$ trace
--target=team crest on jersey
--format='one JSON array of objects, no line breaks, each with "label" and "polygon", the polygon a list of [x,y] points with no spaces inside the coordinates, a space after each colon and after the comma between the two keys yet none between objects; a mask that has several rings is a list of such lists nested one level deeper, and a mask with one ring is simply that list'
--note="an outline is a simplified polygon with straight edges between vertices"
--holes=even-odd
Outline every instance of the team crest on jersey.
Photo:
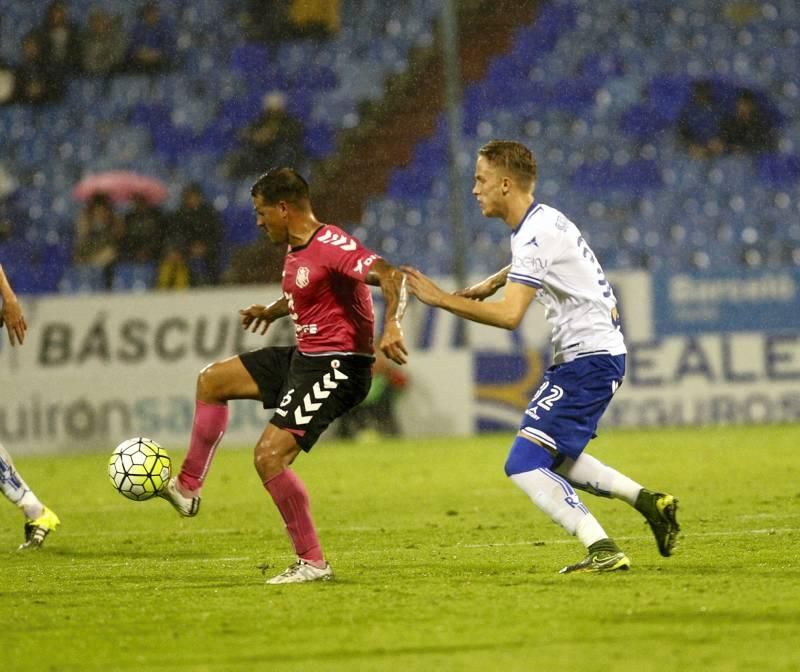
[{"label": "team crest on jersey", "polygon": [[301,288],[307,287],[309,283],[310,271],[308,267],[302,266],[298,268],[295,281],[297,286]]}]

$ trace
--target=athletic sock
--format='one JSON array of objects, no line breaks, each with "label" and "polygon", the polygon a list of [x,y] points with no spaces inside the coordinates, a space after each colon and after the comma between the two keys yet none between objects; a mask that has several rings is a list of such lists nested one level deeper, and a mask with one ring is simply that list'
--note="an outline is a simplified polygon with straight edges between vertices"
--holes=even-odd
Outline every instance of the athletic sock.
[{"label": "athletic sock", "polygon": [[587,453],[582,453],[577,460],[567,459],[555,470],[571,482],[576,487],[596,495],[620,499],[633,506],[642,487],[641,485],[618,471],[606,465]]},{"label": "athletic sock", "polygon": [[194,493],[202,487],[214,454],[222,438],[228,423],[228,404],[212,404],[197,400],[196,403],[189,449],[182,465],[178,480],[182,490],[188,493]]},{"label": "athletic sock", "polygon": [[264,482],[264,486],[270,494],[285,523],[287,532],[294,547],[296,555],[302,559],[315,564],[324,563],[324,557],[311,515],[309,498],[308,493],[301,479],[291,470],[287,468],[277,475]]},{"label": "athletic sock", "polygon": [[566,480],[548,469],[539,468],[528,472],[511,475],[510,479],[523,490],[541,510],[573,536],[577,536],[587,549],[592,544],[609,537],[596,519],[581,502],[577,494]]},{"label": "athletic sock", "polygon": [[10,456],[4,447],[0,443],[0,489],[7,499],[16,505],[21,509],[28,520],[34,520],[40,517],[44,511],[44,506],[29,487],[16,470]]},{"label": "athletic sock", "polygon": [[587,548],[590,553],[602,552],[615,553],[622,551],[612,538],[607,538],[598,541],[592,544]]}]

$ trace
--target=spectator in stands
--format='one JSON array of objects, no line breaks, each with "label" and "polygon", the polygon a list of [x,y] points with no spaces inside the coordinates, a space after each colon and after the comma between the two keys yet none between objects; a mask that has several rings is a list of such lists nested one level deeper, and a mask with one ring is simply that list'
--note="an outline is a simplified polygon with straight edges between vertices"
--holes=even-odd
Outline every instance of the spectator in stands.
[{"label": "spectator in stands", "polygon": [[162,16],[158,2],[150,1],[141,8],[139,21],[134,27],[129,39],[128,56],[128,66],[132,71],[143,74],[151,74],[160,72],[171,67],[173,61],[176,43],[176,37],[172,24]]},{"label": "spectator in stands", "polygon": [[96,9],[89,15],[87,31],[83,41],[82,65],[85,73],[94,76],[106,76],[112,73],[120,67],[126,52],[126,39],[119,18],[102,9]]},{"label": "spectator in stands", "polygon": [[337,33],[340,28],[341,21],[339,0],[291,0],[289,12],[289,22],[293,37],[300,37],[325,38]]},{"label": "spectator in stands", "polygon": [[69,20],[68,11],[66,3],[60,0],[55,0],[49,5],[44,23],[40,26],[39,34],[43,58],[48,67],[57,77],[65,78],[72,74],[79,72],[81,68],[81,53],[82,47],[80,31],[77,25]]},{"label": "spectator in stands", "polygon": [[22,59],[15,72],[14,98],[16,102],[32,104],[43,104],[57,100],[63,96],[64,90],[64,83],[63,76],[49,67],[43,56],[40,39],[37,33],[33,32],[24,36],[22,44]]},{"label": "spectator in stands", "polygon": [[230,284],[269,284],[280,283],[286,248],[282,246],[276,246],[266,239],[262,239],[249,244],[239,246],[232,251],[230,264],[223,274],[223,282]]},{"label": "spectator in stands", "polygon": [[14,101],[15,77],[15,72],[13,67],[1,60],[0,61],[0,105],[9,104]]},{"label": "spectator in stands", "polygon": [[157,289],[163,289],[176,290],[185,289],[190,286],[190,270],[182,251],[179,247],[167,243],[158,268],[158,272],[155,285]]},{"label": "spectator in stands", "polygon": [[12,237],[15,227],[22,223],[22,215],[15,203],[14,197],[19,186],[18,182],[2,161],[0,161],[0,242],[7,240]]},{"label": "spectator in stands", "polygon": [[156,206],[150,204],[145,196],[138,194],[133,196],[131,208],[125,215],[123,233],[119,242],[120,261],[143,264],[156,263],[160,260],[164,235],[164,218],[160,209]]},{"label": "spectator in stands", "polygon": [[378,351],[373,368],[373,377],[369,392],[362,402],[343,416],[340,421],[339,434],[342,438],[352,438],[360,433],[373,431],[383,436],[398,436],[400,431],[394,408],[397,397],[408,387],[408,378],[404,372]]},{"label": "spectator in stands", "polygon": [[223,241],[224,229],[220,216],[211,204],[207,201],[200,185],[192,183],[183,190],[180,206],[173,216],[165,234],[164,253],[159,275],[159,286],[180,286],[184,281],[191,286],[198,286],[218,284],[220,274],[220,259]]},{"label": "spectator in stands", "polygon": [[245,29],[247,36],[251,39],[267,42],[275,42],[289,38],[289,0],[249,0],[247,10],[244,15]]},{"label": "spectator in stands", "polygon": [[106,287],[110,287],[113,268],[118,256],[118,244],[123,232],[123,221],[115,211],[111,199],[105,194],[96,194],[89,199],[79,215],[76,224],[76,231],[74,249],[74,264],[91,266],[103,269]]},{"label": "spectator in stands", "polygon": [[737,97],[734,112],[725,116],[722,120],[720,127],[720,139],[726,151],[737,153],[757,153],[770,151],[774,149],[776,144],[776,134],[774,125],[762,109],[756,96],[752,91],[742,90]]},{"label": "spectator in stands", "polygon": [[723,145],[720,139],[720,128],[722,120],[722,113],[719,105],[714,98],[711,83],[702,79],[693,84],[691,97],[682,110],[678,122],[678,132],[679,136],[685,144],[691,156],[698,159],[705,158],[719,154],[723,149]]},{"label": "spectator in stands", "polygon": [[278,90],[265,94],[263,101],[263,110],[260,116],[240,133],[240,139],[243,146],[230,157],[228,167],[231,175],[238,178],[258,175],[275,166],[286,165],[302,165],[305,161],[303,140],[304,136],[304,128],[302,123],[288,112],[286,108],[287,101],[286,94]]}]

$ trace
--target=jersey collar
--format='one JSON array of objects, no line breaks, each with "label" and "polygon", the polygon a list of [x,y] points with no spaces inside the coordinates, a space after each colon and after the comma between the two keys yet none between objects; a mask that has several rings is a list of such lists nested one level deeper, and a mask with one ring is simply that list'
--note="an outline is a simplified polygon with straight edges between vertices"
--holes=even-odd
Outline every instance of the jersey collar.
[{"label": "jersey collar", "polygon": [[513,229],[512,233],[512,237],[516,235],[523,224],[532,212],[536,210],[540,205],[534,200],[529,207],[521,219],[517,226]]},{"label": "jersey collar", "polygon": [[308,241],[304,244],[299,246],[290,246],[289,251],[291,253],[303,250],[310,245],[323,228],[328,225],[323,223],[315,229]]}]

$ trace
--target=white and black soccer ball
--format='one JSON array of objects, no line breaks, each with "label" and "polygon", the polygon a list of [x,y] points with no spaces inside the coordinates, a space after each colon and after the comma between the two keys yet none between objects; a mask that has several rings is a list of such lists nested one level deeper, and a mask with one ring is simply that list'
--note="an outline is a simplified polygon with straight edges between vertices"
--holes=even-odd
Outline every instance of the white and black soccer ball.
[{"label": "white and black soccer ball", "polygon": [[127,498],[139,501],[147,500],[157,495],[166,486],[171,474],[171,459],[165,450],[157,443],[149,438],[135,437],[122,442],[114,450],[108,462],[108,475],[115,489]]}]

